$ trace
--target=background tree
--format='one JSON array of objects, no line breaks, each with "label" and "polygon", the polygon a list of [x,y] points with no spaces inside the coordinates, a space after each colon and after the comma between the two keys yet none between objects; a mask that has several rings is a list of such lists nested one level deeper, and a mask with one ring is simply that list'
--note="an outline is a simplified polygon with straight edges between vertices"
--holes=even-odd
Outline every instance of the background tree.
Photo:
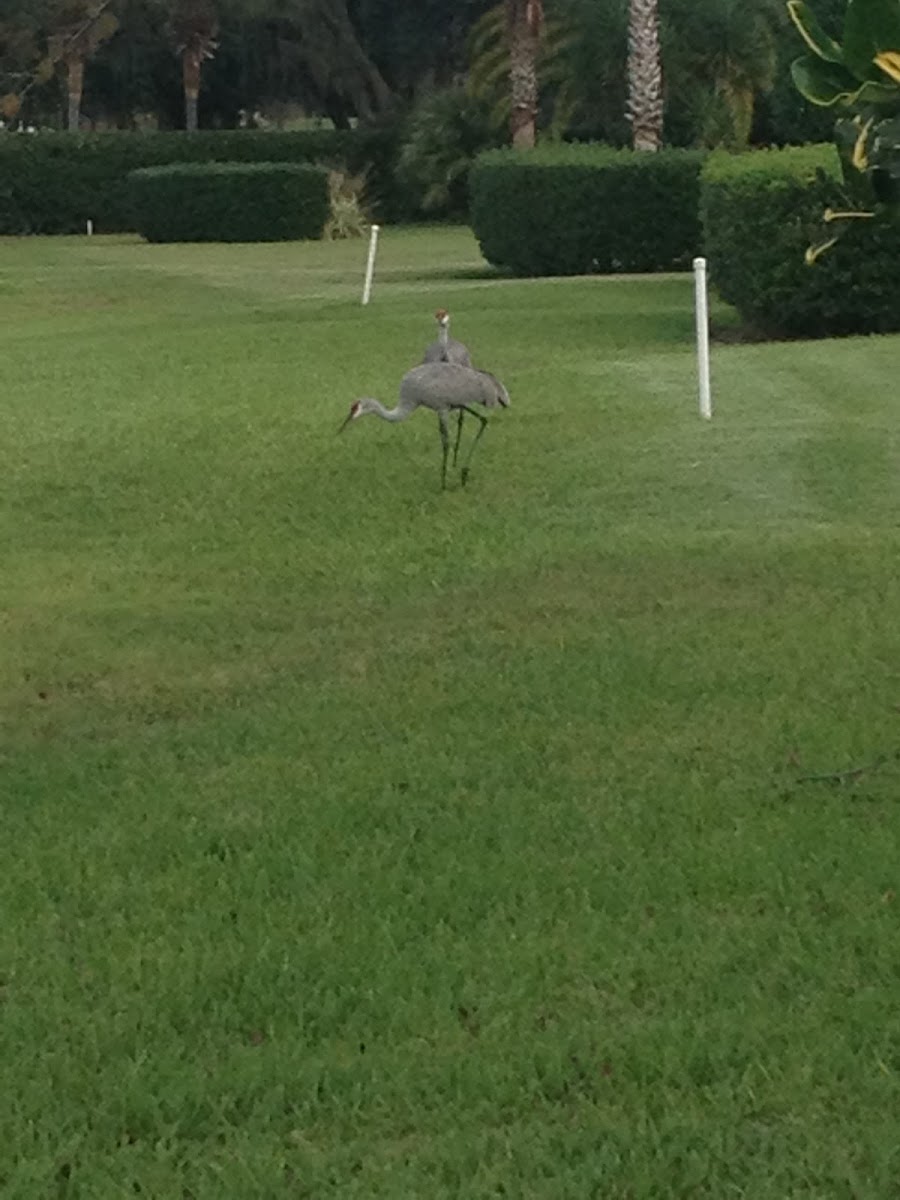
[{"label": "background tree", "polygon": [[470,31],[484,13],[497,4],[497,0],[457,0],[451,4],[444,0],[349,0],[348,11],[361,43],[394,94],[407,103],[432,90],[461,84],[466,73],[468,56],[467,49]]},{"label": "background tree", "polygon": [[0,19],[0,120],[13,120],[18,115],[21,105],[20,94],[30,81],[34,64],[39,57],[36,38],[35,22],[24,20],[20,11],[6,13]]},{"label": "background tree", "polygon": [[[485,106],[496,134],[512,128],[513,103],[510,84],[511,72],[511,57],[505,4],[501,3],[486,12],[473,26],[469,38],[469,62],[466,91]],[[538,43],[534,66],[539,104],[538,123],[543,130],[556,137],[569,127],[574,116],[575,104],[572,82],[572,64],[567,55],[574,37],[563,14],[545,18]]]},{"label": "background tree", "polygon": [[[49,54],[60,52],[65,13],[93,12],[103,0],[0,0],[0,99],[8,117],[40,125],[73,125],[77,106],[88,121],[130,128],[147,123],[170,129],[196,121],[207,127],[230,127],[253,118],[254,110],[279,123],[302,112],[346,128],[356,121],[402,123],[407,114],[431,106],[416,126],[416,139],[436,171],[442,157],[439,121],[447,121],[449,170],[460,180],[458,151],[465,157],[484,123],[476,109],[461,100],[461,89],[482,101],[512,129],[515,85],[515,138],[530,145],[534,130],[572,139],[659,146],[660,86],[664,93],[664,139],[672,145],[709,145],[818,140],[830,137],[834,114],[805,100],[790,83],[789,64],[796,55],[796,35],[780,0],[529,0],[325,0],[111,0],[120,25],[107,40],[96,38],[60,69]],[[848,0],[815,0],[822,24],[832,35],[839,34]],[[453,91],[447,102],[427,99],[447,87]],[[172,55],[173,41],[184,49],[180,60]],[[84,92],[76,106],[80,70]]]},{"label": "background tree", "polygon": [[537,59],[544,16],[542,0],[506,0],[506,11],[509,46],[511,100],[511,134],[513,146],[520,148],[531,148],[535,144],[538,95]]},{"label": "background tree", "polygon": [[687,138],[674,138],[709,147],[745,148],[749,142],[758,100],[772,90],[776,73],[778,36],[785,31],[786,16],[780,0],[668,0],[664,9],[663,52],[666,65],[666,127],[670,132],[682,124],[688,132]]},{"label": "background tree", "polygon": [[219,23],[217,10],[212,0],[176,0],[170,14],[167,29],[177,54],[181,58],[185,111],[185,127],[190,133],[198,128],[198,101],[203,63],[213,57],[218,46]]},{"label": "background tree", "polygon": [[628,94],[627,115],[630,122],[633,148],[640,151],[656,151],[662,146],[664,109],[663,82],[660,51],[658,0],[630,0],[628,31]]},{"label": "background tree", "polygon": [[628,0],[549,0],[547,13],[563,22],[568,34],[563,56],[568,77],[567,92],[573,104],[569,135],[582,140],[601,141],[623,147],[630,139],[630,128],[626,117],[627,81]]},{"label": "background tree", "polygon": [[112,0],[65,0],[55,7],[50,16],[53,31],[47,38],[48,59],[52,63],[61,63],[65,70],[67,98],[67,129],[78,132],[81,122],[81,107],[84,84],[85,62],[91,58],[102,43],[109,39],[118,27],[118,19],[111,9]]}]

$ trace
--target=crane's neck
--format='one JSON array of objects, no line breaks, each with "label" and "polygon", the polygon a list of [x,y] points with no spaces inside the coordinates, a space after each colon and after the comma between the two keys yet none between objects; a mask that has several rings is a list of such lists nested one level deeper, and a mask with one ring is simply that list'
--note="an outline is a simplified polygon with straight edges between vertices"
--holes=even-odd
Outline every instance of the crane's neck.
[{"label": "crane's neck", "polygon": [[438,341],[441,346],[446,347],[449,342],[449,323],[439,323]]},{"label": "crane's neck", "polygon": [[394,409],[387,409],[381,402],[371,397],[369,402],[370,410],[374,415],[378,415],[382,419],[391,422],[399,422],[405,420],[410,414],[410,410],[399,404]]}]

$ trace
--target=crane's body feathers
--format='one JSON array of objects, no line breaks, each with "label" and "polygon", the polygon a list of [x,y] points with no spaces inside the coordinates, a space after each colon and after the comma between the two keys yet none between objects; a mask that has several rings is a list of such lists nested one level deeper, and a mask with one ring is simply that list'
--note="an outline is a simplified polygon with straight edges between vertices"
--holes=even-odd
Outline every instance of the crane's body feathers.
[{"label": "crane's body feathers", "polygon": [[[421,406],[434,411],[438,416],[442,446],[442,486],[446,486],[446,467],[449,448],[447,417],[453,411],[461,417],[467,411],[481,423],[461,472],[462,484],[466,482],[474,449],[488,421],[473,405],[493,408],[510,406],[510,398],[505,386],[491,373],[452,363],[440,361],[420,364],[406,373],[401,381],[397,406],[389,410],[376,398],[366,397],[354,402],[342,428],[361,416],[372,414],[391,422],[404,421]],[[459,428],[454,453],[454,466],[458,452],[461,430]]]}]

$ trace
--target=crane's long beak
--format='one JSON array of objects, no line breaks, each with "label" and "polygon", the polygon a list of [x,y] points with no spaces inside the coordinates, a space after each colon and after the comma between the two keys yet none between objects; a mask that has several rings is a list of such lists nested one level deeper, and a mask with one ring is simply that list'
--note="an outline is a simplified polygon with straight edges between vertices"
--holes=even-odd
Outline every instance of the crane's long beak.
[{"label": "crane's long beak", "polygon": [[361,401],[355,401],[350,407],[350,411],[338,431],[340,434],[354,418],[360,415],[361,409]]}]

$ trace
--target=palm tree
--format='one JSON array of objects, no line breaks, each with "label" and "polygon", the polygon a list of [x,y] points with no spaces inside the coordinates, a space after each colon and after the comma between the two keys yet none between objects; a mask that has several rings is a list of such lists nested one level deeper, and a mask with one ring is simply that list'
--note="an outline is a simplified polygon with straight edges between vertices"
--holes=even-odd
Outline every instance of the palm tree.
[{"label": "palm tree", "polygon": [[168,25],[168,32],[182,61],[183,86],[185,101],[185,129],[191,133],[197,130],[197,113],[202,64],[213,57],[218,45],[218,16],[213,0],[176,0]]},{"label": "palm tree", "polygon": [[535,130],[538,104],[537,57],[544,17],[542,0],[506,0],[506,10],[510,60],[510,76],[512,107],[511,124],[512,144],[520,148],[532,148],[535,143]]},{"label": "palm tree", "polygon": [[57,0],[34,19],[36,30],[41,16],[47,22],[47,54],[37,65],[29,81],[17,97],[6,97],[10,110],[14,109],[28,90],[37,83],[45,83],[51,78],[59,61],[65,68],[68,99],[67,129],[76,132],[82,120],[82,97],[84,89],[84,65],[99,46],[119,28],[119,22],[110,10],[113,0]]},{"label": "palm tree", "polygon": [[[511,65],[510,42],[508,34],[506,4],[500,3],[490,9],[474,23],[468,38],[469,67],[466,88],[469,95],[488,108],[491,125],[499,132],[511,126],[513,102],[510,85]],[[548,124],[551,135],[561,133],[571,120],[574,105],[571,86],[571,69],[567,53],[573,41],[573,30],[563,20],[547,18],[543,23],[535,57],[536,90],[543,95],[542,107],[544,114],[550,117]]]},{"label": "palm tree", "polygon": [[640,151],[657,151],[662,146],[664,103],[660,53],[658,0],[629,0],[628,59],[628,91],[627,114],[631,127],[633,148]]},{"label": "palm tree", "polygon": [[[53,32],[47,37],[48,64],[61,63],[65,66],[68,98],[67,129],[76,133],[80,126],[85,64],[103,42],[118,29],[118,20],[110,10],[111,0],[64,0],[53,14]],[[39,67],[38,78],[42,74]]]},{"label": "palm tree", "polygon": [[678,23],[680,44],[673,46],[676,71],[681,73],[676,86],[682,99],[692,92],[701,96],[697,124],[697,140],[708,146],[725,145],[736,150],[747,146],[757,97],[771,90],[774,83],[777,60],[777,37],[785,22],[780,0],[690,0],[684,6]]}]

